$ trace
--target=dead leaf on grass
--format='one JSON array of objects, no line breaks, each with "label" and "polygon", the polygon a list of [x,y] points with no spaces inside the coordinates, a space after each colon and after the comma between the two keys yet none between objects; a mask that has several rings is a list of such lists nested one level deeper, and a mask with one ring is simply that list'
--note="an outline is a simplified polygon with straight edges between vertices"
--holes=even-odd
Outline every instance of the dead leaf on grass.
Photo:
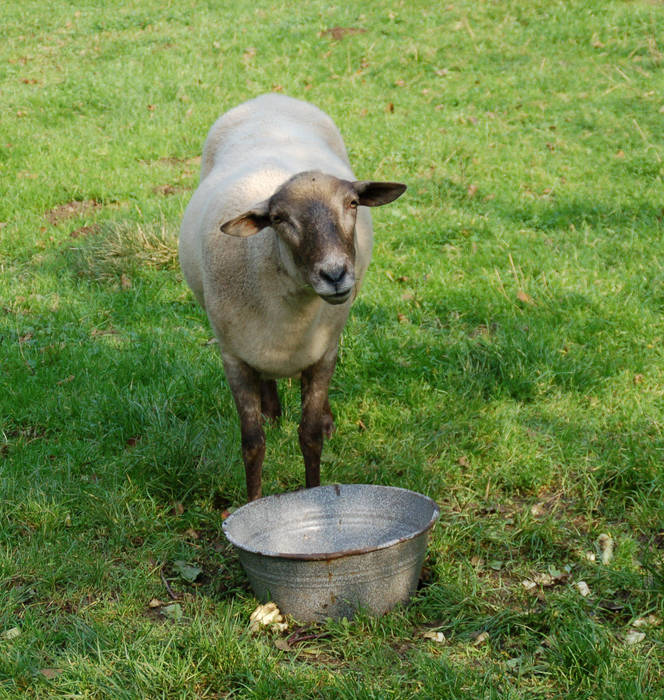
[{"label": "dead leaf on grass", "polygon": [[577,581],[576,584],[577,589],[582,597],[588,597],[591,593],[590,589],[588,585],[585,581]]},{"label": "dead leaf on grass", "polygon": [[40,669],[39,673],[40,673],[47,679],[51,680],[56,678],[63,673],[63,669],[55,668],[43,668],[45,669]]},{"label": "dead leaf on grass", "polygon": [[21,635],[21,631],[19,627],[14,627],[5,631],[0,635],[3,639],[7,640],[11,640],[16,638]]},{"label": "dead leaf on grass", "polygon": [[488,632],[484,631],[477,634],[474,639],[473,646],[479,647],[489,641],[490,636]]},{"label": "dead leaf on grass", "polygon": [[178,603],[172,603],[161,608],[160,613],[165,617],[177,621],[182,619],[183,615],[182,606]]},{"label": "dead leaf on grass", "polygon": [[517,299],[521,302],[525,304],[531,305],[535,305],[535,302],[532,297],[522,290],[519,290],[517,294]]},{"label": "dead leaf on grass", "polygon": [[446,639],[444,633],[440,631],[436,630],[428,630],[422,634],[422,637],[437,643],[445,643]]},{"label": "dead leaf on grass", "polygon": [[614,552],[614,543],[612,538],[609,534],[603,533],[598,536],[595,544],[600,556],[602,564],[607,565],[612,560]]},{"label": "dead leaf on grass", "polygon": [[648,615],[648,616],[636,619],[632,624],[632,627],[639,628],[653,626],[651,627],[656,627],[660,625],[661,621],[659,617],[653,614]]},{"label": "dead leaf on grass", "polygon": [[645,633],[633,629],[629,630],[625,636],[625,640],[626,644],[630,645],[634,645],[639,643],[643,641],[646,637]]}]

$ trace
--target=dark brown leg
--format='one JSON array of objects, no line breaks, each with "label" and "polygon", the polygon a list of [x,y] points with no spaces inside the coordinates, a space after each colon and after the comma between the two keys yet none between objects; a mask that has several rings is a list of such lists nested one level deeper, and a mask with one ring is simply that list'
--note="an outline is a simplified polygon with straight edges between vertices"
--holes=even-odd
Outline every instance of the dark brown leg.
[{"label": "dark brown leg", "polygon": [[233,395],[240,419],[242,454],[245,470],[247,493],[248,500],[252,501],[261,497],[261,481],[262,469],[265,453],[265,437],[262,426],[261,407],[261,394],[260,379],[258,373],[243,362],[234,359],[224,358],[225,373]]},{"label": "dark brown leg", "polygon": [[260,383],[261,405],[261,412],[270,422],[277,422],[280,418],[282,414],[281,406],[277,389],[277,384],[275,380],[262,380]]},{"label": "dark brown leg", "polygon": [[335,428],[333,414],[332,414],[328,398],[326,400],[323,412],[323,426],[322,424],[324,438],[330,439],[334,432]]},{"label": "dark brown leg", "polygon": [[307,488],[320,485],[320,460],[322,449],[324,430],[328,429],[331,418],[328,400],[328,393],[329,383],[335,368],[337,352],[335,347],[333,352],[329,353],[318,363],[301,372],[302,415],[299,430],[299,439],[305,465],[305,483]]}]

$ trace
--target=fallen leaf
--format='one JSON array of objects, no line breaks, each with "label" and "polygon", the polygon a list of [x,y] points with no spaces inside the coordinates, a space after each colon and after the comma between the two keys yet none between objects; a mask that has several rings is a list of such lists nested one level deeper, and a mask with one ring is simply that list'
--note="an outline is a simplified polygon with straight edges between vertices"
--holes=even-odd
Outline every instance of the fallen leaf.
[{"label": "fallen leaf", "polygon": [[599,36],[596,32],[592,36],[591,40],[591,44],[593,48],[604,48],[605,44],[604,43],[600,41]]},{"label": "fallen leaf", "polygon": [[437,643],[445,643],[446,639],[442,631],[430,630],[423,633],[422,636],[425,640],[426,639],[433,641]]},{"label": "fallen leaf", "polygon": [[643,641],[646,637],[645,633],[633,629],[628,631],[628,632],[625,636],[625,641],[628,645],[632,645],[637,644]]},{"label": "fallen leaf", "polygon": [[579,581],[575,583],[579,592],[582,597],[586,597],[590,595],[591,591],[588,585],[585,581]]},{"label": "fallen leaf", "polygon": [[524,588],[529,591],[534,589],[538,586],[537,585],[534,581],[530,580],[525,580],[521,582],[521,583]]},{"label": "fallen leaf", "polygon": [[523,303],[531,305],[535,304],[534,300],[528,294],[522,290],[519,290],[517,294],[517,299]]},{"label": "fallen leaf", "polygon": [[156,608],[164,606],[164,602],[157,598],[152,598],[149,602],[148,604],[150,608]]},{"label": "fallen leaf", "polygon": [[173,567],[178,574],[187,581],[192,583],[196,581],[203,572],[202,569],[183,560],[177,560],[173,562]]},{"label": "fallen leaf", "polygon": [[168,618],[176,621],[182,619],[183,614],[181,605],[178,603],[172,603],[161,608],[160,613]]},{"label": "fallen leaf", "polygon": [[291,646],[286,639],[282,638],[277,638],[274,643],[276,648],[286,652],[289,652],[293,650]]},{"label": "fallen leaf", "polygon": [[63,673],[63,669],[53,668],[44,668],[39,671],[44,677],[50,680],[55,678]]},{"label": "fallen leaf", "polygon": [[653,614],[651,614],[646,617],[636,619],[632,624],[633,627],[638,628],[651,626],[653,627],[660,626],[661,622],[660,618]]},{"label": "fallen leaf", "polygon": [[543,501],[532,506],[530,510],[531,514],[535,517],[541,517],[546,515],[546,505]]},{"label": "fallen leaf", "polygon": [[389,102],[386,107],[386,111],[389,113],[394,113],[395,109],[394,104],[391,102]]},{"label": "fallen leaf", "polygon": [[612,560],[614,552],[614,542],[610,535],[603,533],[598,536],[596,543],[595,543],[601,559],[602,564],[607,565]]},{"label": "fallen leaf", "polygon": [[488,641],[490,636],[488,632],[484,631],[476,636],[473,642],[473,646],[477,647],[482,645]]},{"label": "fallen leaf", "polygon": [[11,640],[16,638],[21,635],[21,631],[19,627],[14,627],[7,630],[2,633],[1,637],[6,640]]}]

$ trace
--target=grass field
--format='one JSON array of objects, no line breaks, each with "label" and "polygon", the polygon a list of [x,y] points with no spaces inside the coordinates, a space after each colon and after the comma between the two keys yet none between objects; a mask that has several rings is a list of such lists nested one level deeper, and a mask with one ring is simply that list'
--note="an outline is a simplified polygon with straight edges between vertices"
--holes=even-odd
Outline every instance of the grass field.
[{"label": "grass field", "polygon": [[[664,73],[664,4],[647,0],[388,2],[356,3],[208,2],[5,0],[0,7],[0,509],[0,698],[664,698]],[[343,132],[357,177],[405,181],[408,194],[374,213],[375,256],[345,334],[330,397],[338,431],[324,449],[322,482],[369,482],[413,488],[438,500],[442,515],[432,537],[422,587],[412,605],[384,616],[251,636],[247,626],[256,602],[221,529],[221,513],[245,499],[237,420],[208,324],[178,272],[176,241],[180,218],[198,180],[199,158],[207,129],[224,109],[268,90],[310,100],[329,113]],[[283,424],[268,430],[265,494],[298,488],[305,478],[297,441],[298,386],[285,382]],[[432,629],[445,635],[441,643],[423,636]]]}]

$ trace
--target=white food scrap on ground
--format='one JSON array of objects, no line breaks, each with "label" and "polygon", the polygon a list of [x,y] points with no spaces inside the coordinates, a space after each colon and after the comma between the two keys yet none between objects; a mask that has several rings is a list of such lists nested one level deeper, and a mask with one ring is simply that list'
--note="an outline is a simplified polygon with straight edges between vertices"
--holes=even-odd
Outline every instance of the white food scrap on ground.
[{"label": "white food scrap on ground", "polygon": [[265,627],[281,632],[285,631],[288,627],[280,611],[274,602],[269,602],[263,605],[259,605],[250,616],[250,622],[249,627],[251,632],[254,633]]}]

